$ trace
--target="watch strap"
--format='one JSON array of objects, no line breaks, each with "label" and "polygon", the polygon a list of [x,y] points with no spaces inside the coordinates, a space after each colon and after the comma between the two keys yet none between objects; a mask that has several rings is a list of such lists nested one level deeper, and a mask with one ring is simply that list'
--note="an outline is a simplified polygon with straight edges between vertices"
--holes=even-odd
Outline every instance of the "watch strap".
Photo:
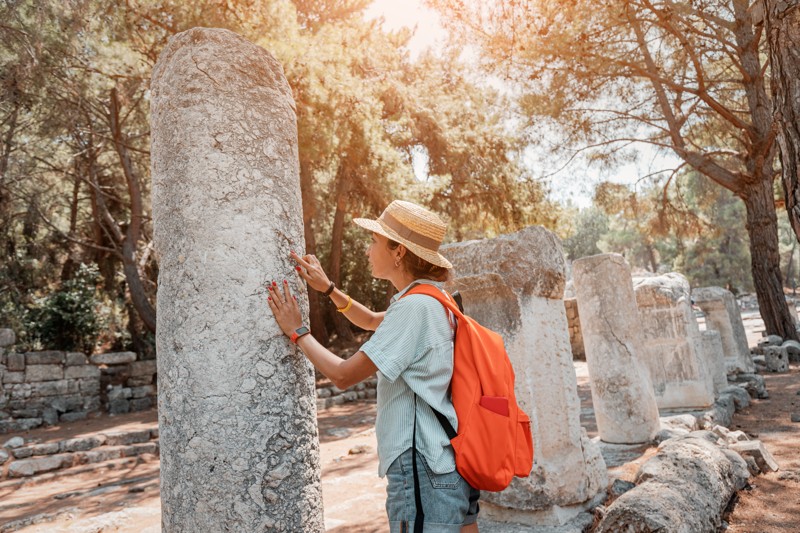
[{"label": "watch strap", "polygon": [[310,329],[306,326],[301,326],[292,333],[290,337],[291,342],[296,344],[299,338],[305,335],[310,333]]}]

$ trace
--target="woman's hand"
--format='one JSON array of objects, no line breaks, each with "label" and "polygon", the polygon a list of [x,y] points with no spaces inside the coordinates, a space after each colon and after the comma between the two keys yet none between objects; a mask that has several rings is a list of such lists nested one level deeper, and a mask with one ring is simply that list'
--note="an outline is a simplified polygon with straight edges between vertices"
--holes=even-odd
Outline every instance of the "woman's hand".
[{"label": "woman's hand", "polygon": [[296,268],[298,273],[308,284],[312,288],[320,292],[327,291],[330,285],[330,281],[328,277],[325,273],[318,259],[313,255],[306,255],[301,257],[292,251],[289,256],[299,264]]},{"label": "woman's hand", "polygon": [[285,335],[289,336],[302,326],[302,318],[296,298],[290,292],[288,283],[285,279],[283,282],[283,292],[274,280],[268,287],[269,291],[268,303],[279,326]]}]

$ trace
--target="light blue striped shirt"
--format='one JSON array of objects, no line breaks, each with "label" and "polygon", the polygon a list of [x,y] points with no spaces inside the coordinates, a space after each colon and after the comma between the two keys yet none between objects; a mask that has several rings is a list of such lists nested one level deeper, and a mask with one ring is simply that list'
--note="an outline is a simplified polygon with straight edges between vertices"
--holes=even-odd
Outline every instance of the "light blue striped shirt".
[{"label": "light blue striped shirt", "polygon": [[457,418],[450,396],[450,383],[453,367],[453,332],[447,310],[437,301],[429,296],[413,294],[400,299],[415,284],[426,283],[441,288],[442,284],[426,280],[417,280],[393,297],[383,321],[372,336],[361,349],[378,368],[376,436],[378,445],[379,476],[384,477],[388,468],[397,457],[412,446],[412,434],[414,422],[414,393],[418,395],[416,445],[434,472],[442,474],[455,470],[454,453],[446,434],[432,411],[431,406],[447,417],[456,430]]}]

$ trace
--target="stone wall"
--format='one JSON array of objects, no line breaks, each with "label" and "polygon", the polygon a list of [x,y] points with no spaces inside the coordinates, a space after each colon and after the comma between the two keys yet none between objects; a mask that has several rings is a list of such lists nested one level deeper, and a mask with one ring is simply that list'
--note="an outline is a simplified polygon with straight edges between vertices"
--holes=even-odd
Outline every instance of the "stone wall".
[{"label": "stone wall", "polygon": [[565,298],[564,302],[568,325],[570,344],[573,356],[573,359],[582,360],[586,359],[584,344],[581,329],[579,313],[576,298]]},{"label": "stone wall", "polygon": [[6,346],[0,346],[0,433],[26,431],[37,427],[84,419],[92,413],[104,411],[114,414],[147,409],[155,405],[156,360],[136,361],[136,354],[131,352],[97,354],[89,358],[79,352],[49,351],[18,353],[10,350],[14,342],[13,332],[1,330],[0,338]]}]

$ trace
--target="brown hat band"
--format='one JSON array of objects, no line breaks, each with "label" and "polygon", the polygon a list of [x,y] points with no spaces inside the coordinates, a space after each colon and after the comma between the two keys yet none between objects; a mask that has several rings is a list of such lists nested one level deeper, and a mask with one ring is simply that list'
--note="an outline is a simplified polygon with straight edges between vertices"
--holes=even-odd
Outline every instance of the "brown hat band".
[{"label": "brown hat band", "polygon": [[389,228],[402,237],[414,244],[421,246],[435,252],[438,251],[441,242],[416,232],[405,226],[388,212],[384,211],[379,219]]}]

